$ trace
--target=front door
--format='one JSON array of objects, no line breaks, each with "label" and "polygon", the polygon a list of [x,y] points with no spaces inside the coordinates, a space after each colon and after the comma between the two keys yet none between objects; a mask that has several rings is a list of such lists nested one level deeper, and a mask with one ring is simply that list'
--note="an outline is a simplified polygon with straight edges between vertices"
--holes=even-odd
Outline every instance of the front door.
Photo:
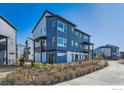
[{"label": "front door", "polygon": [[75,61],[78,61],[78,54],[75,54]]},{"label": "front door", "polygon": [[48,60],[50,64],[53,64],[55,61],[55,55],[53,54],[49,54],[49,55],[48,59],[50,60]]}]

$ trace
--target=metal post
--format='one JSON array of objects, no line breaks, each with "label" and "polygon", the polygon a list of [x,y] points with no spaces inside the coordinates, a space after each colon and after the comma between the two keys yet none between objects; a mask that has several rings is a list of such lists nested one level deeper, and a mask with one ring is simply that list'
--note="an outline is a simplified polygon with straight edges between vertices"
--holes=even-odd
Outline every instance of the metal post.
[{"label": "metal post", "polygon": [[88,60],[90,60],[90,43],[88,43]]},{"label": "metal post", "polygon": [[94,43],[92,46],[92,59],[94,59]]},{"label": "metal post", "polygon": [[34,63],[35,61],[35,41],[33,41],[34,45],[34,53],[33,58],[34,56]]},{"label": "metal post", "polygon": [[41,63],[42,61],[42,38],[41,40]]},{"label": "metal post", "polygon": [[8,65],[8,40],[6,36],[6,65]]}]

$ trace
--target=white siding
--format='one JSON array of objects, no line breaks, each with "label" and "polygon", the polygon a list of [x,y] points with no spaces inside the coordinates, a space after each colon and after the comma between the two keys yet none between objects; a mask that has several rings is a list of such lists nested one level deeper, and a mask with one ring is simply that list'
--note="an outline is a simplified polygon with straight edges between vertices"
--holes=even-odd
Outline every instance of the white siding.
[{"label": "white siding", "polygon": [[16,33],[15,29],[13,29],[9,24],[8,26],[8,22],[7,24],[3,19],[0,18],[0,35],[3,35],[8,37],[8,60],[12,60],[16,62]]},{"label": "white siding", "polygon": [[41,53],[35,53],[35,62],[41,62]]},{"label": "white siding", "polygon": [[18,59],[22,58],[24,53],[24,49],[25,47],[21,45],[17,45],[17,55]]},{"label": "white siding", "polygon": [[108,56],[111,56],[111,49],[109,48],[101,48],[101,52],[105,54],[106,58]]},{"label": "white siding", "polygon": [[46,62],[46,52],[42,52],[42,62]]},{"label": "white siding", "polygon": [[[40,36],[46,36],[46,16],[51,15],[48,13],[47,12],[44,16],[35,29],[33,33],[33,37],[34,39],[39,37]],[[45,29],[45,30],[44,31],[44,29]],[[41,30],[42,30],[42,31],[41,32]]]},{"label": "white siding", "polygon": [[34,53],[33,55],[34,51],[34,47],[33,42],[32,40],[28,38],[27,41],[28,39],[28,47],[30,47],[30,51],[29,49],[30,53],[29,56],[29,60],[32,60],[33,62],[33,57]]},{"label": "white siding", "polygon": [[[76,52],[67,51],[67,62],[72,62],[73,61],[72,56],[73,54],[74,56],[74,61],[75,59],[75,55],[77,54],[78,55],[78,59],[79,61],[83,60],[84,57],[82,56],[83,54],[84,53]],[[80,60],[80,56],[81,54],[81,58]]]}]

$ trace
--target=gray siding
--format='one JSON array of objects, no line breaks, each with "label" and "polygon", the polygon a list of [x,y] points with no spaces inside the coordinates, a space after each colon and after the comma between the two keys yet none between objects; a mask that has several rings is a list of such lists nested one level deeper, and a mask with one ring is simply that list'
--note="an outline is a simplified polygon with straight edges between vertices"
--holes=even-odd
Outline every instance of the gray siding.
[{"label": "gray siding", "polygon": [[[47,29],[46,27],[47,32],[46,45],[46,50],[55,50],[56,48],[56,41],[57,43],[56,39],[57,41],[56,34],[56,18],[54,17],[48,17],[46,18],[46,22],[47,26],[46,24]],[[55,43],[53,45],[52,41],[52,37],[55,37]],[[53,20],[55,22],[55,26],[53,28]]]}]

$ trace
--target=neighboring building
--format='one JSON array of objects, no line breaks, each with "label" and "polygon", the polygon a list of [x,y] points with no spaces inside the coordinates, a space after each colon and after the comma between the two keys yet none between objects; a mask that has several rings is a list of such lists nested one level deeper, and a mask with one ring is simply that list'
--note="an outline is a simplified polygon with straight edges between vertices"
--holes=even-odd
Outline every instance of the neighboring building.
[{"label": "neighboring building", "polygon": [[88,60],[90,57],[90,45],[94,45],[91,43],[90,42],[90,35],[78,29],[77,29],[75,24],[65,19],[60,16],[54,14],[46,10],[36,25],[32,32],[33,34],[33,39],[35,43],[34,44],[34,60],[37,62],[41,62],[56,63],[71,62],[75,61]]},{"label": "neighboring building", "polygon": [[112,45],[106,44],[108,45],[98,47],[95,51],[96,55],[101,55],[106,59],[114,60],[118,60],[119,58],[119,47],[114,45]]},{"label": "neighboring building", "polygon": [[14,64],[16,61],[16,33],[17,29],[11,24],[9,23],[11,22],[7,22],[9,21],[0,15],[0,64]]},{"label": "neighboring building", "polygon": [[24,54],[24,50],[25,46],[21,44],[17,44],[16,47],[17,51],[16,49],[17,54],[16,52],[17,59],[19,59],[23,58]]},{"label": "neighboring building", "polygon": [[120,52],[119,58],[120,57],[122,59],[124,59],[124,52]]},{"label": "neighboring building", "polygon": [[34,50],[33,43],[34,45],[33,40],[32,38],[28,38],[25,43],[26,46],[25,49],[26,56],[25,54],[27,61],[33,61],[33,59],[34,55],[33,57],[34,51],[33,53]]}]

